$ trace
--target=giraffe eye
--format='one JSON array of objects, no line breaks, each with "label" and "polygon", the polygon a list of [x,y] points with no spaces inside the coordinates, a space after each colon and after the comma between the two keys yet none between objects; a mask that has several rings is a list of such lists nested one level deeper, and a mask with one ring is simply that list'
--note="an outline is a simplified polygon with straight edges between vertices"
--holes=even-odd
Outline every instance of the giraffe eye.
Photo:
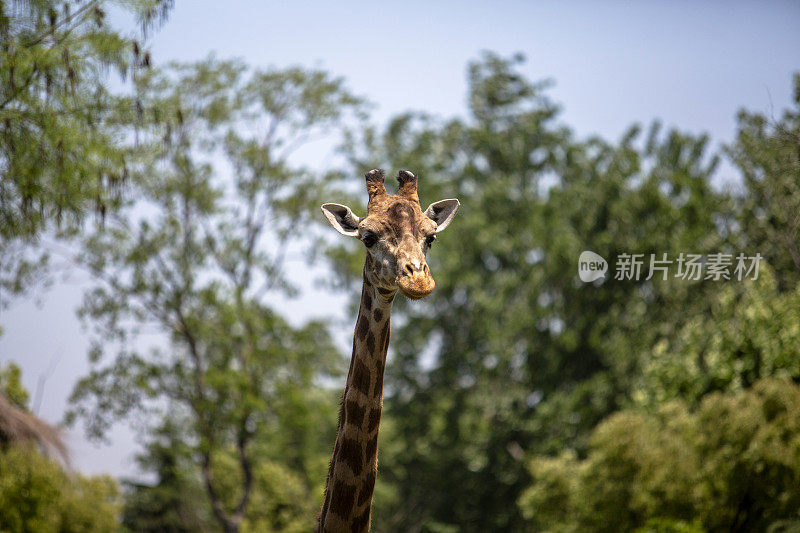
[{"label": "giraffe eye", "polygon": [[425,238],[426,246],[431,247],[433,243],[436,239],[436,237],[435,235],[431,235]]},{"label": "giraffe eye", "polygon": [[366,234],[362,237],[362,241],[367,248],[371,247],[376,243],[378,239],[376,235],[372,233],[364,233]]}]

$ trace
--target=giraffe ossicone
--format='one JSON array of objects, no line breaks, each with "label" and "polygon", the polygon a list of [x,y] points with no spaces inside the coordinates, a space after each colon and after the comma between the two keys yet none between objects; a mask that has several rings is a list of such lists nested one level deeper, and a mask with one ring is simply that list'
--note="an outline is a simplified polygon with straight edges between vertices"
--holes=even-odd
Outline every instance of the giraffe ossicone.
[{"label": "giraffe ossicone", "polygon": [[339,415],[338,431],[326,484],[325,495],[317,526],[317,532],[369,532],[372,498],[377,472],[377,445],[382,403],[383,376],[390,333],[390,315],[392,302],[398,291],[410,299],[424,298],[434,290],[435,282],[426,261],[426,255],[437,235],[450,224],[460,205],[457,199],[448,199],[435,202],[422,212],[419,201],[416,175],[406,170],[399,171],[397,195],[386,192],[383,170],[375,169],[365,175],[369,200],[365,217],[359,217],[347,206],[330,203],[322,205],[323,212],[334,228],[343,235],[360,239],[366,248],[361,302],[355,329],[352,355]]}]

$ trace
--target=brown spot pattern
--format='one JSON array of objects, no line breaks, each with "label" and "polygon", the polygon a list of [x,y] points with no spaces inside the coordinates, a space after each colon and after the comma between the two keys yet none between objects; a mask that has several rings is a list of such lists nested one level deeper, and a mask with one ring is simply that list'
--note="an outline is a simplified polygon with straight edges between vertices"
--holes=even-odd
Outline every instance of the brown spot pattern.
[{"label": "brown spot pattern", "polygon": [[337,480],[334,485],[330,507],[330,510],[342,518],[347,519],[355,500],[355,495],[356,487],[340,480]]},{"label": "brown spot pattern", "polygon": [[356,476],[358,476],[363,468],[363,461],[361,448],[356,440],[348,438],[343,438],[340,450],[340,456],[339,460],[346,463],[351,469]]},{"label": "brown spot pattern", "polygon": [[347,391],[346,387],[342,395],[340,402],[338,416],[338,423],[336,427],[341,428],[344,421],[344,405]]},{"label": "brown spot pattern", "polygon": [[374,408],[370,411],[369,415],[368,428],[368,432],[373,432],[378,426],[380,422],[381,414],[381,410],[378,408]]},{"label": "brown spot pattern", "polygon": [[359,406],[357,402],[351,400],[346,403],[346,423],[351,424],[360,428],[363,424],[364,420],[365,410],[363,407]]},{"label": "brown spot pattern", "polygon": [[359,517],[354,520],[353,525],[353,531],[357,532],[368,531],[370,518],[371,509],[367,508]]},{"label": "brown spot pattern", "polygon": [[383,382],[384,366],[384,361],[379,359],[376,363],[376,377],[375,381],[373,385],[373,397],[379,397],[382,393]]},{"label": "brown spot pattern", "polygon": [[358,319],[356,329],[356,333],[359,339],[364,340],[369,330],[369,326],[368,319],[364,315],[360,315]]},{"label": "brown spot pattern", "polygon": [[369,294],[365,291],[363,296],[362,303],[363,307],[369,312],[372,308],[373,303],[372,299]]},{"label": "brown spot pattern", "polygon": [[337,438],[329,467],[329,472],[328,476],[330,479],[333,475],[334,470],[334,466],[336,459],[338,456],[340,442],[338,438]]},{"label": "brown spot pattern", "polygon": [[381,336],[381,345],[384,352],[385,353],[388,347],[389,338],[390,334],[390,325],[388,320],[382,329]]},{"label": "brown spot pattern", "polygon": [[352,384],[355,389],[368,396],[370,389],[370,375],[366,366],[358,359],[354,364],[352,379]]},{"label": "brown spot pattern", "polygon": [[357,505],[360,506],[370,501],[371,501],[374,490],[374,486],[376,479],[376,475],[374,470],[370,470],[366,476],[360,492]]},{"label": "brown spot pattern", "polygon": [[[361,306],[354,333],[355,342],[339,417],[339,425],[320,522],[323,529],[326,525],[324,516],[338,515],[344,523],[331,523],[328,527],[345,526],[346,530],[363,533],[368,532],[371,516],[371,505],[377,473],[375,468],[378,443],[378,432],[381,416],[381,400],[385,359],[390,337],[389,311],[377,304],[388,304],[396,294],[396,290],[370,286],[367,273],[376,270],[371,255],[367,254],[364,269],[364,287],[361,299]],[[417,191],[417,178],[409,171],[400,171],[397,177],[399,184],[398,195],[389,195],[384,186],[385,175],[382,170],[376,168],[365,175],[369,201],[366,211],[381,225],[383,233],[392,234],[398,245],[403,238],[422,235],[423,226],[432,224],[421,211]],[[340,464],[345,463],[356,477],[355,483],[350,485],[347,471]],[[351,387],[366,396],[366,400],[349,394]],[[349,432],[344,425],[358,427],[365,431]],[[381,332],[370,330],[372,323],[381,326]],[[360,516],[354,514],[366,505]]]},{"label": "brown spot pattern", "polygon": [[378,362],[379,368],[379,372],[376,373],[376,377],[377,376],[373,385],[372,396],[379,397],[382,393],[383,382],[382,375],[382,368]]},{"label": "brown spot pattern", "polygon": [[378,435],[376,434],[367,444],[364,451],[366,457],[368,462],[369,462],[375,457],[377,453]]},{"label": "brown spot pattern", "polygon": [[371,330],[370,332],[369,330],[366,340],[366,345],[367,349],[370,354],[373,354],[375,350],[375,337]]}]

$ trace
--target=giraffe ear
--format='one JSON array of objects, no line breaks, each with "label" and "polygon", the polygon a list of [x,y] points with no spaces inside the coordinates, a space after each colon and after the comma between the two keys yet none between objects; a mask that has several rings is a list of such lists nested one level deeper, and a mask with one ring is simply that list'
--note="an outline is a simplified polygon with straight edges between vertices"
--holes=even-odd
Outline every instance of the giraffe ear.
[{"label": "giraffe ear", "polygon": [[425,215],[434,221],[437,225],[436,233],[443,231],[451,222],[455,215],[461,203],[456,199],[446,199],[432,203],[425,211]]},{"label": "giraffe ear", "polygon": [[348,236],[357,236],[358,232],[358,225],[361,219],[353,213],[349,207],[340,204],[330,203],[326,203],[321,206],[324,214],[334,228],[343,235]]}]

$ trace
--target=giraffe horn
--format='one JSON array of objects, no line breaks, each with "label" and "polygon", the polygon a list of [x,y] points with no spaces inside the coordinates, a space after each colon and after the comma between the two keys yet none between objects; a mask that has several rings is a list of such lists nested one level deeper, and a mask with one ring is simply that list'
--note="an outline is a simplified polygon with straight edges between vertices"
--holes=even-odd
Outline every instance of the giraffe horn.
[{"label": "giraffe horn", "polygon": [[400,170],[397,177],[399,185],[398,194],[405,197],[410,200],[415,201],[419,203],[417,188],[417,177],[412,173],[406,170]]},{"label": "giraffe horn", "polygon": [[383,170],[379,169],[373,169],[365,174],[366,186],[370,202],[374,197],[386,194],[386,190],[384,184],[384,179],[385,179]]}]

